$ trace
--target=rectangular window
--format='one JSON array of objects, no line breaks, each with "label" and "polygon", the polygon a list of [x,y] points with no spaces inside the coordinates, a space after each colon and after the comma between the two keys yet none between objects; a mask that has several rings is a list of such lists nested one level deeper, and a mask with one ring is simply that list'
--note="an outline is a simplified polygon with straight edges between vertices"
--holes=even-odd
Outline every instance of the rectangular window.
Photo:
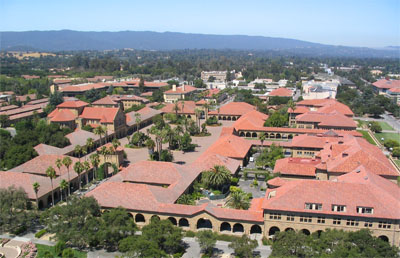
[{"label": "rectangular window", "polygon": [[312,210],[322,210],[322,204],[318,203],[305,203],[305,209]]},{"label": "rectangular window", "polygon": [[288,214],[287,217],[287,221],[294,221],[294,215]]},{"label": "rectangular window", "polygon": [[347,226],[358,226],[359,224],[359,222],[355,220],[348,219],[346,223]]},{"label": "rectangular window", "polygon": [[317,219],[317,223],[319,223],[324,224],[325,222],[325,218],[323,217],[318,217]]},{"label": "rectangular window", "polygon": [[336,225],[340,225],[341,223],[341,219],[339,218],[333,218],[333,224]]},{"label": "rectangular window", "polygon": [[390,229],[391,227],[391,223],[386,221],[379,221],[378,228],[382,228],[387,229],[385,228]]},{"label": "rectangular window", "polygon": [[332,205],[332,211],[337,212],[346,212],[346,206],[344,205]]},{"label": "rectangular window", "polygon": [[301,216],[300,218],[300,222],[311,223],[312,221],[312,217],[310,216]]},{"label": "rectangular window", "polygon": [[281,214],[277,213],[270,213],[270,214],[269,218],[275,220],[281,220]]},{"label": "rectangular window", "polygon": [[365,227],[373,227],[373,223],[370,221],[365,221],[364,226]]},{"label": "rectangular window", "polygon": [[364,214],[373,214],[373,208],[369,207],[362,207],[358,206],[357,209],[357,213]]}]

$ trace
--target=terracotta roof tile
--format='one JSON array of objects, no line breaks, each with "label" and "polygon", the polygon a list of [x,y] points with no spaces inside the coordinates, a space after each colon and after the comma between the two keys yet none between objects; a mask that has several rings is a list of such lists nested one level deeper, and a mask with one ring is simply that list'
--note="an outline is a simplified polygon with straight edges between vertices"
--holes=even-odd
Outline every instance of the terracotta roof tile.
[{"label": "terracotta roof tile", "polygon": [[[49,115],[51,115],[50,120],[52,122],[62,122],[75,121],[77,115],[75,115],[72,111],[65,109],[60,109],[62,110],[56,109]],[[55,111],[57,112],[54,112]]]},{"label": "terracotta roof tile", "polygon": [[384,89],[388,89],[400,87],[400,80],[393,80],[381,79],[373,83],[373,87],[374,86],[378,88]]},{"label": "terracotta roof tile", "polygon": [[253,110],[256,110],[256,107],[247,103],[243,102],[231,102],[227,104],[226,104],[220,108],[219,113],[218,110],[214,110],[209,112],[210,115],[235,115],[240,116],[245,114]]},{"label": "terracotta roof tile", "polygon": [[272,96],[287,97],[292,97],[293,95],[293,91],[287,88],[279,88],[275,89],[268,94],[268,96]]},{"label": "terracotta roof tile", "polygon": [[79,100],[75,100],[77,101],[66,101],[58,105],[57,104],[57,108],[75,108],[84,107],[90,104],[87,104],[89,103]]},{"label": "terracotta roof tile", "polygon": [[79,117],[82,118],[87,119],[100,120],[101,123],[113,123],[116,116],[119,110],[119,108],[115,108],[97,107],[85,107],[85,108],[82,113]]},{"label": "terracotta roof tile", "polygon": [[176,88],[176,91],[175,91],[172,89],[164,92],[164,94],[184,94],[189,93],[195,91],[199,90],[198,89],[194,87],[189,85],[185,85],[184,87],[182,86]]},{"label": "terracotta roof tile", "polygon": [[315,177],[316,165],[320,163],[320,159],[298,158],[285,158],[277,160],[274,169],[274,173],[279,173],[283,175],[307,176],[311,177]]}]

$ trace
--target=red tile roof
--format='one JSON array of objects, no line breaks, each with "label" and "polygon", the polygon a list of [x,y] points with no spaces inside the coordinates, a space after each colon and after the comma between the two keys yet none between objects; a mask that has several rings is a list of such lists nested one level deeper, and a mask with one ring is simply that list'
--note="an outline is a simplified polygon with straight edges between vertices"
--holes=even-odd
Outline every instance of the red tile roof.
[{"label": "red tile roof", "polygon": [[102,107],[85,107],[85,108],[82,113],[79,117],[85,119],[100,120],[101,123],[113,123],[116,116],[119,110],[119,108],[113,108],[115,107],[110,108]]},{"label": "red tile roof", "polygon": [[62,92],[83,92],[88,91],[92,89],[103,89],[108,87],[112,84],[108,83],[97,83],[95,84],[76,85],[71,85],[64,87],[59,90]]},{"label": "red tile roof", "polygon": [[204,97],[210,98],[214,97],[212,96],[217,94],[221,91],[220,90],[216,88],[214,89],[210,89],[207,91],[207,95]]},{"label": "red tile roof", "polygon": [[290,180],[281,179],[283,178],[280,177],[275,177],[275,178],[268,180],[267,183],[269,186],[278,187],[282,186],[283,185]]},{"label": "red tile roof", "polygon": [[298,158],[285,158],[277,160],[274,169],[274,173],[279,173],[283,175],[304,176],[315,177],[316,165],[320,163],[320,159]]},{"label": "red tile roof", "polygon": [[90,104],[87,104],[89,103],[79,100],[75,100],[77,101],[66,101],[58,105],[57,104],[57,108],[77,108],[84,107]]},{"label": "red tile roof", "polygon": [[215,165],[219,165],[224,166],[232,173],[230,174],[235,174],[238,170],[241,164],[241,162],[237,160],[233,159],[213,153],[210,153],[206,151],[192,164],[195,165],[195,166],[201,168],[202,171],[212,169]]},{"label": "red tile roof", "polygon": [[92,105],[117,105],[118,103],[110,96],[105,96],[105,97],[93,102]]},{"label": "red tile roof", "polygon": [[226,135],[221,135],[217,141],[209,147],[206,151],[208,153],[212,153],[221,155],[227,157],[239,159],[244,159],[251,148],[252,144],[248,141],[240,137],[234,135],[230,135],[228,134]]},{"label": "red tile roof", "polygon": [[263,126],[268,117],[269,116],[256,110],[253,110],[243,115],[234,123],[233,127],[237,130],[262,130]]},{"label": "red tile roof", "polygon": [[331,113],[327,113],[313,112],[311,111],[306,113],[296,116],[296,122],[307,122],[318,123],[318,126],[324,127],[347,128],[356,129],[357,125],[354,121],[354,120],[340,113],[336,112]]},{"label": "red tile roof", "polygon": [[[330,113],[335,112],[335,111],[347,116],[353,116],[354,114],[350,108],[346,105],[337,101],[338,100],[332,99],[314,99],[310,100],[304,100],[297,103],[297,105],[296,109],[302,107],[312,107],[317,108],[319,113]],[[306,112],[302,112],[300,113],[304,113]]]},{"label": "red tile roof", "polygon": [[268,94],[268,96],[272,96],[287,97],[292,97],[293,95],[293,91],[287,88],[279,88],[275,89]]},{"label": "red tile roof", "polygon": [[373,87],[374,86],[378,88],[384,89],[388,89],[400,87],[400,80],[393,80],[381,79],[373,83]]},{"label": "red tile roof", "polygon": [[[277,189],[268,189],[264,201],[263,206],[264,210],[277,211],[298,212],[320,214],[325,214],[338,216],[342,215],[346,216],[367,217],[391,219],[400,219],[400,188],[390,181],[376,175],[362,166],[359,166],[349,174],[338,177],[336,181],[304,180],[295,180],[287,182]],[[305,210],[305,203],[318,203],[322,204],[322,210]],[[373,214],[357,213],[357,207],[373,207]],[[346,205],[346,212],[333,212],[331,206],[334,205]],[[275,191],[274,198],[271,193]]]},{"label": "red tile roof", "polygon": [[194,87],[189,85],[184,85],[186,86],[181,86],[176,88],[176,91],[175,91],[172,89],[164,92],[164,94],[185,94],[190,93],[194,91],[197,91],[197,88]]},{"label": "red tile roof", "polygon": [[136,112],[134,111],[126,113],[126,122],[128,126],[131,126],[136,124],[136,118],[135,114],[137,113],[141,115],[140,116],[141,121],[144,121],[152,118],[157,115],[162,113],[162,111],[151,108],[146,106],[146,107],[143,108]]},{"label": "red tile roof", "polygon": [[247,103],[243,102],[231,102],[227,104],[226,104],[220,108],[219,113],[218,110],[214,110],[209,112],[210,115],[235,115],[240,116],[245,114],[251,111],[256,110],[256,107]]},{"label": "red tile roof", "polygon": [[309,108],[308,108],[304,106],[296,106],[294,111],[293,112],[292,108],[288,108],[288,113],[299,114],[301,114],[306,113],[310,111]]},{"label": "red tile roof", "polygon": [[[183,110],[182,109],[182,101],[179,101],[178,104],[179,109],[178,114],[195,114],[195,112],[196,106],[194,101],[184,101]],[[162,112],[167,113],[175,113],[174,106],[176,105],[173,103],[167,103],[161,110]]]},{"label": "red tile roof", "polygon": [[62,110],[56,109],[54,111],[49,114],[50,120],[52,122],[66,122],[73,121],[76,119],[77,115],[75,115],[72,111],[65,109],[60,109]]}]

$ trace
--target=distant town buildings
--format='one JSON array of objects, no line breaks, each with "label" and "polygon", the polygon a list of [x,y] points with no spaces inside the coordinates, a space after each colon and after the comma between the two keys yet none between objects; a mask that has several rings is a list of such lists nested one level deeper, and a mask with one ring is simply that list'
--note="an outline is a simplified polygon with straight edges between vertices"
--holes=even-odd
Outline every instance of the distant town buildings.
[{"label": "distant town buildings", "polygon": [[201,74],[201,79],[206,82],[208,82],[210,79],[210,77],[213,77],[215,81],[223,82],[226,81],[227,75],[227,71],[202,71]]}]

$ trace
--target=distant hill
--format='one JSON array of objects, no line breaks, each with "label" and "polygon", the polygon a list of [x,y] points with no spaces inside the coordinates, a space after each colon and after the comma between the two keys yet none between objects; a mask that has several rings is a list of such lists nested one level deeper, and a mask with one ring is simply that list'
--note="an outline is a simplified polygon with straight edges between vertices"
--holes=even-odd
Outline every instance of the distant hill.
[{"label": "distant hill", "polygon": [[327,45],[292,39],[256,36],[195,34],[170,32],[131,31],[111,32],[88,32],[65,30],[58,31],[37,31],[15,32],[1,32],[0,50],[8,50],[28,48],[29,49],[38,49],[44,51],[105,50],[129,48],[144,50],[164,50],[187,49],[222,49],[245,50],[262,50],[282,52],[288,54],[322,56],[346,56],[369,57],[398,57],[397,51],[393,49],[381,50],[365,48],[338,46]]}]

